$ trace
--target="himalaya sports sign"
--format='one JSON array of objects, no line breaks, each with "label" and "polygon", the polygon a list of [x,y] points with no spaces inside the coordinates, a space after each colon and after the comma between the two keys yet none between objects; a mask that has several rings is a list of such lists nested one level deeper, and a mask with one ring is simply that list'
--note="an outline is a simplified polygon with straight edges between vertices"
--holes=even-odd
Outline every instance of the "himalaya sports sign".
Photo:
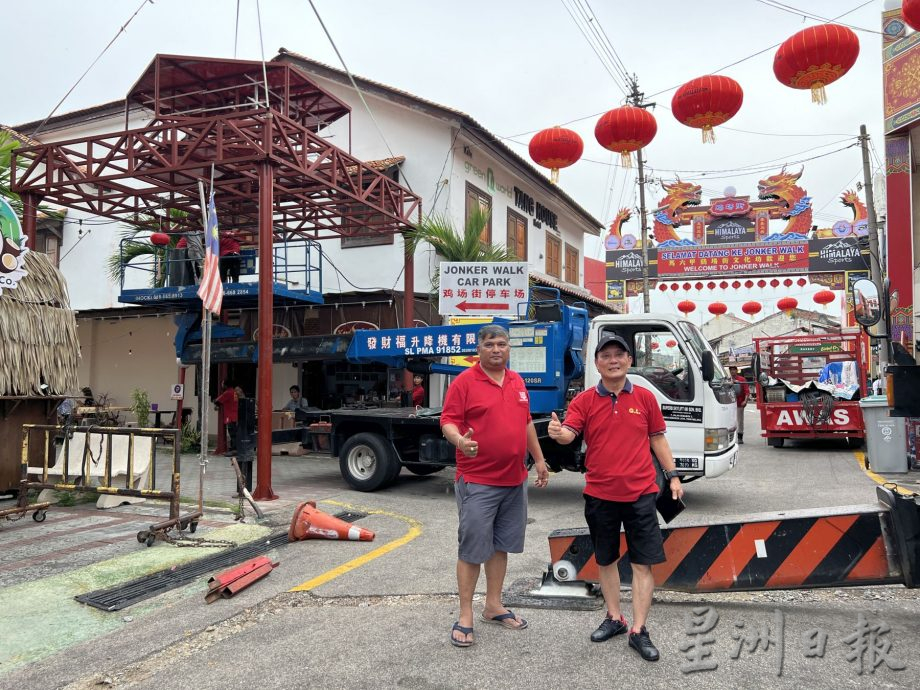
[{"label": "himalaya sports sign", "polygon": [[[758,242],[660,247],[648,248],[649,277],[655,279],[727,276],[793,274],[854,271],[865,270],[869,264],[868,250],[859,248],[855,237],[771,242]],[[642,250],[608,250],[606,256],[606,281],[642,278]]]},{"label": "himalaya sports sign", "polygon": [[17,287],[19,280],[27,274],[24,268],[25,255],[28,251],[26,244],[26,239],[23,235],[20,220],[6,199],[0,198],[0,295],[6,289],[12,289]]}]

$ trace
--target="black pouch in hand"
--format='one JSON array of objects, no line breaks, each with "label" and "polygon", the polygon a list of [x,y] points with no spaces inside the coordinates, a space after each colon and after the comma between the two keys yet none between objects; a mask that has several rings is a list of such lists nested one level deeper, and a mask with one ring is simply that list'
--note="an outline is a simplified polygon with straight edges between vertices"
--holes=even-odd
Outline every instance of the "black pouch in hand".
[{"label": "black pouch in hand", "polygon": [[656,483],[658,487],[658,495],[656,501],[656,508],[665,523],[669,523],[686,508],[681,498],[674,500],[670,487],[670,483],[665,479],[664,472],[656,456],[652,452],[652,459],[656,472]]}]

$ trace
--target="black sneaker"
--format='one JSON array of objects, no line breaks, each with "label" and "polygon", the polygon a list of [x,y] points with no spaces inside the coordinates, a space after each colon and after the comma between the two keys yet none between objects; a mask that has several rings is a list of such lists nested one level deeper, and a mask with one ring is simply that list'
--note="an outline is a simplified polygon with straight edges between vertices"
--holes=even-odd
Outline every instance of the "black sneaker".
[{"label": "black sneaker", "polygon": [[628,625],[621,615],[621,619],[613,619],[608,616],[603,621],[597,629],[590,636],[591,641],[596,642],[603,642],[617,635],[624,634],[628,629]]},{"label": "black sneaker", "polygon": [[647,661],[657,661],[660,655],[658,650],[651,641],[644,625],[639,632],[630,632],[628,636],[628,642],[629,646],[636,650],[643,659]]}]

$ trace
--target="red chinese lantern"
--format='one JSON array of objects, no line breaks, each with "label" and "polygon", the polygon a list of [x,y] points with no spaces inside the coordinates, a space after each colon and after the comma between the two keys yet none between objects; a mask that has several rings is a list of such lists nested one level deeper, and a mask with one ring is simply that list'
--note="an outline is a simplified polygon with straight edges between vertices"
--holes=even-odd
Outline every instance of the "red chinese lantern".
[{"label": "red chinese lantern", "polygon": [[703,142],[715,142],[713,128],[726,122],[738,112],[743,102],[743,92],[738,82],[728,77],[717,75],[709,75],[690,80],[679,88],[672,98],[671,108],[676,120],[687,126],[701,129]]},{"label": "red chinese lantern", "polygon": [[669,286],[672,291],[676,291],[679,290],[680,286],[678,283],[673,283]]},{"label": "red chinese lantern", "polygon": [[667,348],[674,348],[677,344],[676,340],[671,339],[665,342]]},{"label": "red chinese lantern", "polygon": [[717,317],[722,315],[727,312],[727,305],[721,302],[714,302],[708,305],[708,311]]},{"label": "red chinese lantern", "polygon": [[663,292],[667,290],[669,288],[668,287],[665,283],[661,283],[658,285],[658,289]]},{"label": "red chinese lantern", "polygon": [[798,286],[803,287],[807,285],[808,281],[804,278],[799,278],[796,282]]},{"label": "red chinese lantern", "polygon": [[752,318],[761,311],[762,307],[760,303],[755,301],[750,301],[745,303],[742,307],[743,312],[748,315]]},{"label": "red chinese lantern", "polygon": [[792,280],[787,278],[783,280],[783,285],[786,287],[790,287],[794,284]]},{"label": "red chinese lantern", "polygon": [[755,283],[751,280],[746,280],[744,283],[744,287],[748,289],[749,289],[753,288],[754,284]]},{"label": "red chinese lantern", "polygon": [[780,284],[779,280],[777,279],[772,279],[769,283],[771,287],[775,288],[779,286]]},{"label": "red chinese lantern", "polygon": [[736,290],[740,288],[741,286],[741,282],[736,280],[731,283],[731,287]]},{"label": "red chinese lantern", "polygon": [[659,348],[659,344],[657,341],[653,341],[651,344],[651,349],[656,350]]},{"label": "red chinese lantern", "polygon": [[168,233],[156,232],[150,235],[150,240],[153,245],[158,246],[164,246],[168,245],[170,239]]},{"label": "red chinese lantern", "polygon": [[904,0],[901,7],[901,14],[904,21],[912,28],[916,31],[920,31],[920,0]]},{"label": "red chinese lantern", "polygon": [[832,291],[828,290],[822,290],[813,295],[813,300],[818,304],[825,306],[830,303],[835,301],[836,297]]},{"label": "red chinese lantern", "polygon": [[684,283],[683,285],[683,289],[688,292],[691,288],[691,284],[689,283]]},{"label": "red chinese lantern", "polygon": [[583,139],[574,131],[556,126],[539,132],[531,139],[529,146],[529,152],[532,159],[539,165],[551,169],[551,183],[558,183],[559,169],[567,167],[578,161],[583,152]]},{"label": "red chinese lantern", "polygon": [[757,287],[761,288],[765,288],[767,283],[766,282],[766,281],[762,279],[757,281]]},{"label": "red chinese lantern", "polygon": [[621,154],[621,165],[625,168],[632,167],[631,153],[647,146],[654,138],[657,131],[657,123],[653,115],[644,109],[632,106],[624,106],[608,111],[599,119],[595,128],[595,136],[599,144],[604,148]]},{"label": "red chinese lantern", "polygon": [[706,287],[711,290],[714,290],[716,287],[716,283],[711,281],[709,282],[708,282]]},{"label": "red chinese lantern", "polygon": [[793,310],[797,308],[798,304],[797,298],[789,297],[785,297],[777,300],[777,308],[782,311],[789,315],[790,315]]},{"label": "red chinese lantern", "polygon": [[859,53],[859,42],[855,33],[848,28],[833,24],[822,24],[804,29],[788,39],[780,46],[775,55],[773,69],[778,81],[792,88],[801,89],[811,88],[813,102],[821,104],[826,102],[825,86],[842,77],[854,65]]},{"label": "red chinese lantern", "polygon": [[697,282],[694,287],[698,291],[702,290],[704,286],[702,282]]},{"label": "red chinese lantern", "polygon": [[729,285],[727,281],[722,281],[719,283],[719,287],[723,290],[727,289]]},{"label": "red chinese lantern", "polygon": [[678,303],[677,308],[679,311],[686,315],[692,312],[696,309],[695,303],[689,300],[685,300]]}]

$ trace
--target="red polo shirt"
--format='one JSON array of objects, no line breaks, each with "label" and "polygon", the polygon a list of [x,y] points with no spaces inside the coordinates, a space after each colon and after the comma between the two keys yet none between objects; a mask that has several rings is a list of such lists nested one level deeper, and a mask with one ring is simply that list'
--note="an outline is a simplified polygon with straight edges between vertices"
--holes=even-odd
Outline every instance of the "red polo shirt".
[{"label": "red polo shirt", "polygon": [[456,478],[463,477],[466,482],[495,486],[516,486],[526,481],[527,426],[531,419],[529,408],[529,396],[522,378],[514,371],[507,368],[501,386],[490,378],[477,363],[459,375],[448,389],[440,419],[441,425],[454,424],[463,435],[471,428],[480,448],[475,458],[466,457],[458,448],[456,455]]},{"label": "red polo shirt", "polygon": [[633,385],[628,379],[618,396],[606,390],[600,381],[596,388],[581,392],[570,404],[562,424],[576,433],[583,433],[587,445],[585,494],[609,501],[633,502],[646,493],[657,493],[655,469],[651,459],[649,436],[664,433],[666,426],[656,399],[648,389]]}]

